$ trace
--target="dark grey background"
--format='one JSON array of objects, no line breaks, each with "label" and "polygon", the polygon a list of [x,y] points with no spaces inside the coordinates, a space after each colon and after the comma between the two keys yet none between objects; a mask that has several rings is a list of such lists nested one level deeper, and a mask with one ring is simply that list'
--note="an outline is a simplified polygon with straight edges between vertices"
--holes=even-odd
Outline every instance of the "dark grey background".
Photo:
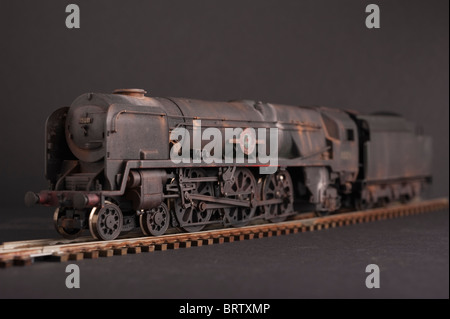
[{"label": "dark grey background", "polygon": [[[285,104],[318,105],[353,109],[363,112],[388,110],[404,114],[408,119],[422,124],[424,130],[434,138],[434,155],[432,196],[448,196],[449,94],[448,1],[343,1],[268,1],[244,0],[210,1],[206,0],[172,1],[19,1],[5,0],[0,11],[0,81],[2,90],[0,136],[0,213],[0,241],[53,234],[40,226],[49,222],[51,211],[41,208],[23,209],[23,195],[28,190],[39,190],[47,187],[43,176],[44,162],[44,123],[47,116],[58,107],[69,105],[76,96],[85,92],[110,92],[116,88],[135,87],[146,89],[151,96],[178,96],[215,100],[247,98]],[[431,267],[434,259],[446,252],[447,259],[439,269],[428,269],[438,278],[430,284],[434,289],[418,290],[416,296],[431,296],[426,291],[443,292],[448,298],[448,217],[444,214],[433,242],[424,242],[422,248],[439,244],[439,253],[421,258]],[[344,271],[346,255],[338,248],[324,252],[327,243],[322,240],[324,246],[314,247],[305,265],[307,273],[322,264],[324,256],[335,253],[333,270]],[[294,275],[298,259],[290,257],[298,248],[287,249],[283,240],[266,241],[276,257],[289,264],[285,276]],[[410,240],[396,235],[395,239],[405,243],[392,251],[386,248],[386,257],[395,265],[404,264],[405,254],[415,254],[415,246],[406,244]],[[381,29],[371,31],[365,27],[365,6],[375,2],[381,7]],[[72,2],[77,3],[81,10],[81,29],[65,29],[65,6]],[[166,271],[175,263],[197,258],[196,252],[169,252],[160,263]],[[307,296],[301,286],[298,291],[281,289],[273,280],[266,285],[258,286],[258,291],[284,292],[279,297]],[[136,257],[126,257],[129,265],[117,260],[92,263],[88,266],[129,267],[137,273],[144,263],[133,266]],[[250,242],[231,246],[229,253],[245,259],[247,250],[260,249]],[[358,296],[351,284],[341,287],[338,281],[328,281],[330,292],[350,290],[342,296]],[[354,250],[367,250],[366,241],[352,241],[356,233],[340,231]],[[257,280],[271,274],[263,257],[258,257],[259,276],[244,277]],[[233,272],[243,270],[231,265],[222,269],[224,278],[232,278]],[[205,248],[214,256],[221,251],[224,255],[214,259],[217,264],[227,259],[227,251]],[[412,266],[396,268],[397,272],[410,270],[413,277],[424,272]],[[318,290],[314,296],[339,296]],[[257,297],[261,295],[250,292],[244,296]],[[358,228],[358,236],[364,236],[364,229]],[[331,269],[325,268],[321,272],[325,277]],[[22,274],[18,269],[7,274]],[[36,279],[40,272],[34,268]],[[190,282],[192,290],[198,289]]]}]

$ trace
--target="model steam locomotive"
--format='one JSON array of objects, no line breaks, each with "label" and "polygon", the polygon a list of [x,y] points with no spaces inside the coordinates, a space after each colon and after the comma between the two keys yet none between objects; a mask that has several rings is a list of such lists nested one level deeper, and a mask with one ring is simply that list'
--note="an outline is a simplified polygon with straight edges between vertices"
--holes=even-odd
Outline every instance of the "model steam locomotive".
[{"label": "model steam locomotive", "polygon": [[[51,114],[46,123],[46,177],[50,185],[49,189],[38,193],[28,192],[25,196],[25,203],[29,206],[36,204],[56,207],[53,220],[57,231],[66,238],[76,238],[87,228],[96,239],[113,240],[122,233],[140,228],[145,235],[162,235],[171,226],[190,232],[200,231],[209,224],[240,227],[256,219],[278,222],[296,214],[303,209],[312,209],[321,214],[332,213],[344,205],[364,209],[394,201],[406,201],[418,196],[431,180],[431,138],[424,135],[414,124],[395,114],[384,113],[362,115],[355,112],[323,107],[300,107],[249,101],[212,102],[177,98],[157,98],[145,96],[145,91],[138,89],[120,89],[111,94],[86,93],[77,98],[70,107],[63,107]],[[198,160],[207,147],[207,141],[198,141],[195,133],[201,120],[199,136],[210,129],[219,134],[228,129],[240,128],[233,138],[221,137],[215,141],[215,154],[208,154],[219,161]],[[256,161],[252,147],[256,145],[266,152],[274,141],[276,146],[277,162],[264,165]],[[264,142],[253,134],[262,129],[277,129],[277,135]],[[192,161],[175,161],[171,155],[183,153]],[[184,144],[172,133],[185,129]],[[271,173],[261,171],[262,167],[272,167]],[[238,151],[245,154],[237,161]],[[221,161],[225,156],[232,161]]]}]

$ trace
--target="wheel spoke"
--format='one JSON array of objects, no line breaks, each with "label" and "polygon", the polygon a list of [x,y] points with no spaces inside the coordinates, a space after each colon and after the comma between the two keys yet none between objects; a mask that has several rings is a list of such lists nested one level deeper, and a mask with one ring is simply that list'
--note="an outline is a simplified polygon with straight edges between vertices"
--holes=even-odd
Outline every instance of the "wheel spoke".
[{"label": "wheel spoke", "polygon": [[[175,212],[178,221],[182,229],[189,232],[194,232],[202,230],[210,219],[214,210],[207,210],[203,212],[200,211],[197,206],[198,202],[194,200],[191,205],[191,206],[183,209],[181,199],[174,200]],[[210,196],[214,195],[213,187],[212,183],[208,182],[197,182],[195,186],[195,190],[190,191],[191,194],[197,194]],[[189,178],[206,177],[206,172],[202,169],[194,168],[184,170],[184,177]],[[202,222],[204,224],[197,225]]]},{"label": "wheel spoke", "polygon": [[265,218],[273,222],[279,222],[285,220],[289,214],[293,213],[293,185],[289,173],[286,171],[279,171],[274,174],[267,175],[263,184],[261,196],[263,200],[279,199],[283,202],[264,206]]},{"label": "wheel spoke", "polygon": [[123,217],[120,208],[116,205],[110,202],[106,202],[104,207],[99,209],[95,209],[91,212],[89,220],[89,227],[93,236],[98,239],[105,240],[112,240],[118,237],[122,229],[123,221]]},{"label": "wheel spoke", "polygon": [[[235,199],[251,201],[253,195],[256,191],[256,181],[251,171],[246,168],[237,168],[235,174],[235,181],[229,188],[226,192],[228,194],[228,198]],[[252,218],[256,209],[256,207],[249,208],[245,207],[237,207],[223,208],[224,213],[225,221],[229,223],[233,226],[237,227],[246,225]]]},{"label": "wheel spoke", "polygon": [[169,218],[170,218],[169,209],[165,203],[161,203],[161,205],[157,208],[146,212],[140,216],[140,223],[141,229],[145,235],[149,235],[158,236],[164,234],[168,228],[170,223]]}]

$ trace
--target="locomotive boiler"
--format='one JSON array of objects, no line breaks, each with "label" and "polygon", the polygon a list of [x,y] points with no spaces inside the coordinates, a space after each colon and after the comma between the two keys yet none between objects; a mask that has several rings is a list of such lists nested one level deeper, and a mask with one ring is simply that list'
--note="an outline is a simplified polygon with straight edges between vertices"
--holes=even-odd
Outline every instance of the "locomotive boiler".
[{"label": "locomotive boiler", "polygon": [[[142,89],[120,89],[111,94],[89,93],[79,96],[70,107],[60,108],[50,115],[46,124],[46,176],[50,188],[37,193],[29,192],[25,195],[25,203],[29,206],[36,204],[55,207],[54,222],[57,231],[66,238],[76,238],[85,230],[89,230],[93,237],[102,240],[111,240],[126,232],[139,228],[147,235],[162,235],[172,226],[188,232],[199,231],[211,224],[240,227],[258,219],[274,222],[282,221],[304,209],[314,209],[319,215],[334,212],[344,205],[364,209],[398,200],[406,201],[420,195],[425,185],[431,181],[431,138],[425,135],[412,123],[398,115],[383,113],[364,115],[355,112],[323,107],[290,106],[246,100],[223,102],[214,102],[189,99],[147,97]],[[271,153],[273,144],[277,146],[275,162],[261,161],[255,147],[263,154]],[[216,132],[219,138],[198,141],[208,132]],[[254,133],[276,131],[267,140]],[[210,161],[201,160],[209,144]],[[182,154],[184,160],[176,161],[172,156]],[[235,133],[231,138],[225,133],[228,129]]]}]

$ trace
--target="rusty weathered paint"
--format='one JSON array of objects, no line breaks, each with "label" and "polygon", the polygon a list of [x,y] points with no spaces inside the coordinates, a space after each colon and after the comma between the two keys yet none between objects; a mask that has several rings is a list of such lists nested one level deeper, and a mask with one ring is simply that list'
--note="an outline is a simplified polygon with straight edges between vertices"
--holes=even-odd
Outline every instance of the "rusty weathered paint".
[{"label": "rusty weathered paint", "polygon": [[[50,189],[38,193],[28,192],[25,199],[28,205],[37,204],[60,207],[61,216],[56,217],[57,230],[64,236],[79,234],[82,229],[94,229],[91,217],[109,201],[116,203],[125,224],[114,235],[140,227],[144,219],[150,224],[156,221],[149,212],[165,205],[173,209],[163,222],[192,231],[213,222],[225,224],[242,225],[254,218],[269,220],[280,220],[294,214],[290,206],[294,200],[306,203],[322,214],[332,212],[344,205],[365,208],[395,200],[407,200],[417,196],[431,179],[431,139],[415,130],[415,125],[400,117],[386,114],[364,115],[349,111],[320,107],[293,106],[246,100],[218,102],[181,98],[167,98],[147,97],[143,89],[117,89],[113,94],[91,93],[80,95],[70,106],[56,110],[48,119],[46,125],[46,176],[50,183]],[[194,143],[194,123],[199,119],[203,129],[213,127],[222,132],[221,141],[223,155],[226,143],[238,148],[244,144],[242,136],[226,140],[224,132],[227,128],[237,128],[251,132],[250,128],[278,128],[278,154],[277,169],[294,181],[286,187],[277,187],[274,194],[255,182],[249,194],[234,194],[229,188],[238,186],[233,180],[235,172],[248,171],[254,181],[265,179],[258,170],[259,163],[253,164],[246,160],[242,163],[193,163],[176,163],[170,160],[170,148],[177,140],[170,141],[170,132],[179,127],[186,128],[191,136],[189,153],[191,157],[199,153],[209,140]],[[189,180],[182,171],[194,170],[203,171],[203,180]],[[184,218],[191,206],[193,211],[188,225]],[[270,140],[264,148],[268,154]],[[208,192],[197,192],[207,186]],[[144,212],[149,219],[139,218]],[[249,206],[252,214],[244,214]]]}]

